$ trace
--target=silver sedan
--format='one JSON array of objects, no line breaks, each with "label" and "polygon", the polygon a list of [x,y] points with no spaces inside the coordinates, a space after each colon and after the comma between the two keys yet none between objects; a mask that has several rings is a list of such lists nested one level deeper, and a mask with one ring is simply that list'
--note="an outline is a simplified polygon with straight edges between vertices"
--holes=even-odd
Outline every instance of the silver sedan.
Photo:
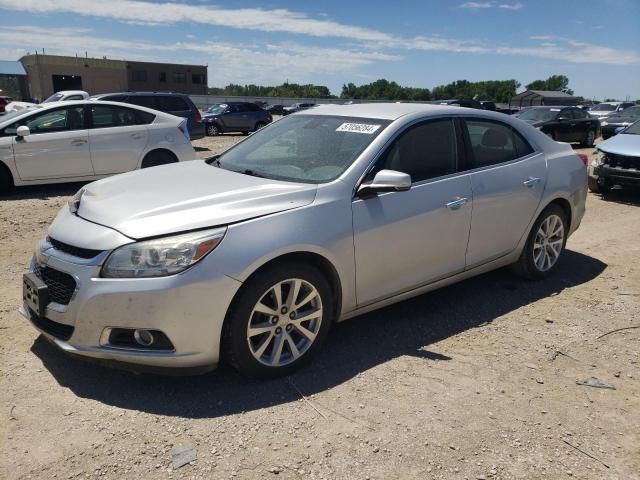
[{"label": "silver sedan", "polygon": [[62,349],[75,354],[142,366],[208,370],[224,359],[247,376],[262,377],[289,373],[319,351],[332,324],[505,265],[529,279],[543,279],[556,270],[568,237],[578,228],[585,210],[587,172],[585,162],[567,144],[556,143],[525,122],[501,114],[455,107],[411,104],[366,104],[320,107],[291,115],[253,134],[220,156],[123,174],[88,184],[62,209],[39,244],[23,283],[24,301],[21,311],[40,332]]}]

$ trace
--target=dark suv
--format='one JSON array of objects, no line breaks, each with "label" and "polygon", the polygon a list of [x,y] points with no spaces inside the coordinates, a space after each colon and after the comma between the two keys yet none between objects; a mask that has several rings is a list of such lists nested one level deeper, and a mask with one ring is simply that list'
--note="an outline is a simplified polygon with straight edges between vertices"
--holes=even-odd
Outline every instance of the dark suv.
[{"label": "dark suv", "polygon": [[268,111],[261,108],[256,104],[248,102],[230,102],[211,105],[203,114],[203,122],[206,127],[206,131],[207,135],[216,135],[228,132],[241,132],[245,134],[259,129],[272,122],[272,116]]},{"label": "dark suv", "polygon": [[159,92],[124,92],[120,93],[111,93],[95,95],[90,99],[128,103],[153,109],[172,114],[181,117],[188,119],[188,128],[191,141],[205,137],[205,129],[200,112],[188,95],[179,93]]}]

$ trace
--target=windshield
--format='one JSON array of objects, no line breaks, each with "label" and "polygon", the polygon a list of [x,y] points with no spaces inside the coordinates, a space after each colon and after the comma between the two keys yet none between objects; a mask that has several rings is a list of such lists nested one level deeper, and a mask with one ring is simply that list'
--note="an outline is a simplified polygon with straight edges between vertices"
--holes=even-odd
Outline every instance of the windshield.
[{"label": "windshield", "polygon": [[206,110],[206,113],[211,114],[218,115],[223,114],[227,107],[227,104],[217,104],[210,107]]},{"label": "windshield", "polygon": [[319,115],[296,115],[286,117],[255,133],[219,157],[213,164],[222,168],[261,177],[303,183],[323,183],[336,179],[351,165],[365,148],[389,125],[390,121],[377,119]]},{"label": "windshield", "polygon": [[614,111],[616,108],[616,106],[611,104],[603,103],[601,103],[597,105],[590,109],[590,111]]},{"label": "windshield", "polygon": [[616,113],[616,117],[630,117],[634,118],[639,117],[640,119],[640,106],[633,106],[635,107],[630,107],[617,114]]},{"label": "windshield", "polygon": [[541,109],[536,108],[532,109],[528,109],[524,110],[519,113],[518,118],[525,120],[545,121],[549,121],[555,119],[560,110],[558,109]]},{"label": "windshield", "polygon": [[637,121],[625,129],[623,133],[626,134],[640,135],[640,121]]},{"label": "windshield", "polygon": [[52,95],[42,102],[43,103],[47,103],[60,101],[63,97],[63,94],[58,93]]}]

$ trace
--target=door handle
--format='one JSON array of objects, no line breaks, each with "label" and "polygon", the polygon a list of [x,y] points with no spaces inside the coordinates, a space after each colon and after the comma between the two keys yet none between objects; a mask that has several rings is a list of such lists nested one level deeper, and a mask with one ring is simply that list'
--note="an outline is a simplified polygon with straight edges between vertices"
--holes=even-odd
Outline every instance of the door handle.
[{"label": "door handle", "polygon": [[71,144],[74,146],[79,146],[88,143],[87,140],[83,139],[75,139],[71,141]]},{"label": "door handle", "polygon": [[540,182],[542,180],[539,178],[530,177],[522,183],[524,185],[529,188],[531,188]]},{"label": "door handle", "polygon": [[453,210],[456,210],[460,208],[468,202],[468,198],[462,198],[458,197],[457,199],[449,202],[445,204],[446,208]]}]

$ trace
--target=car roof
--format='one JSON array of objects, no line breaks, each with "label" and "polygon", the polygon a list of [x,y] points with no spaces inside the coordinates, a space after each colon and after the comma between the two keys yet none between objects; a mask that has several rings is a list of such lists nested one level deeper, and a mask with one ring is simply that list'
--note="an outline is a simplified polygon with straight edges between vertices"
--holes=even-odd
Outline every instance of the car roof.
[{"label": "car roof", "polygon": [[161,91],[163,92],[145,91],[137,91],[135,92],[113,92],[97,94],[93,95],[92,98],[97,98],[106,96],[117,95],[135,96],[138,95],[150,95],[185,96],[189,96],[182,93]]},{"label": "car roof", "polygon": [[409,103],[365,103],[361,104],[339,105],[328,104],[320,105],[311,110],[307,110],[295,113],[298,115],[325,115],[354,117],[375,118],[389,120],[395,120],[406,115],[417,113],[442,114],[462,113],[477,112],[477,110],[467,108],[444,105]]}]

